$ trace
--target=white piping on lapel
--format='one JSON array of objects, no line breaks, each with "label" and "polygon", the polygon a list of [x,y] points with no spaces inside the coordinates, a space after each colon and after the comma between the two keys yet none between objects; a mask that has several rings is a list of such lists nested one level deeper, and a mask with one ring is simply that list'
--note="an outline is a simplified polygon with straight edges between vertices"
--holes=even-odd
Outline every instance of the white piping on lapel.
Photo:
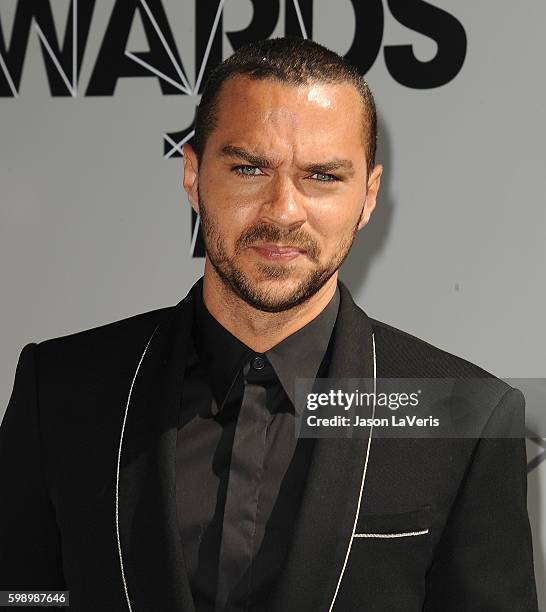
[{"label": "white piping on lapel", "polygon": [[360,490],[351,537],[349,538],[349,542],[344,562],[332,600],[328,612],[332,611],[339,589],[349,557],[354,536],[356,531],[357,521],[359,513],[368,463],[373,427],[373,420],[375,413],[376,383],[376,360],[375,341],[373,331],[372,333],[373,365],[373,395],[374,399],[372,411],[372,425],[371,423],[366,453]]},{"label": "white piping on lapel", "polygon": [[115,517],[118,549],[122,579],[129,612],[132,612],[132,608],[129,595],[125,577],[119,530],[119,480],[121,453],[125,426],[132,392],[134,384],[142,362],[153,337],[158,329],[159,325],[157,325],[150,337],[141,356],[135,371],[129,391],[123,421],[120,438],[117,462],[116,481]]}]

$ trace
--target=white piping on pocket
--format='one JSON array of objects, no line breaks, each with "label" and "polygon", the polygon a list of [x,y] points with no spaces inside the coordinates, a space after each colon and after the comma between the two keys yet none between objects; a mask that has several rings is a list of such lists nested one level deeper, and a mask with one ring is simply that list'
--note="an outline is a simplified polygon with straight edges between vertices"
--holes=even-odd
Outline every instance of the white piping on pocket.
[{"label": "white piping on pocket", "polygon": [[395,538],[415,536],[423,535],[429,533],[429,528],[424,530],[408,532],[394,533],[355,533],[352,538]]}]

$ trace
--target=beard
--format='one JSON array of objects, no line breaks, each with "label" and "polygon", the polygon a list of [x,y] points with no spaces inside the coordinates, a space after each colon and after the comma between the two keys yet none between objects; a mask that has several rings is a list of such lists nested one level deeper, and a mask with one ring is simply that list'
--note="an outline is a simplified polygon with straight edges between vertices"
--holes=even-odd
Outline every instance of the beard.
[{"label": "beard", "polygon": [[[288,310],[302,304],[316,294],[340,267],[350,251],[358,230],[358,221],[350,234],[340,240],[332,258],[324,264],[320,263],[321,249],[307,233],[300,230],[284,230],[275,225],[260,223],[250,227],[242,233],[235,243],[235,255],[230,257],[220,230],[218,220],[210,214],[205,203],[199,193],[198,197],[201,227],[207,256],[211,264],[226,288],[251,306],[261,311],[274,313]],[[298,284],[289,291],[284,293],[274,288],[262,288],[237,264],[236,257],[246,248],[256,244],[260,241],[278,243],[304,249],[306,255],[315,265]],[[296,269],[294,265],[287,263],[280,264],[259,262],[255,266],[265,280],[289,280]]]}]

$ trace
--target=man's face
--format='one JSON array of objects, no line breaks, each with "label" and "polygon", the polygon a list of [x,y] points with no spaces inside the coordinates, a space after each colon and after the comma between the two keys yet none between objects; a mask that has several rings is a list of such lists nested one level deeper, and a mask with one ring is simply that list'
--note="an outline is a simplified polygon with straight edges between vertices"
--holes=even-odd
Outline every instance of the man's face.
[{"label": "man's face", "polygon": [[270,80],[256,80],[237,75],[224,83],[217,100],[216,125],[209,135],[199,165],[192,147],[185,145],[184,185],[193,208],[200,216],[207,258],[224,285],[255,308],[270,312],[280,312],[303,302],[316,293],[337,270],[349,252],[357,231],[366,224],[375,204],[382,168],[378,164],[367,178],[362,121],[362,101],[356,89],[348,83],[293,86]]}]

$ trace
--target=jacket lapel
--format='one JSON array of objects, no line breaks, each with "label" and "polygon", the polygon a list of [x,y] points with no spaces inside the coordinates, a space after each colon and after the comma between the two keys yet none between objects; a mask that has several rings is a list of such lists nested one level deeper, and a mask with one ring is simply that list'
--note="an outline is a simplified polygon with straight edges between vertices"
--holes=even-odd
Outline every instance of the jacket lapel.
[{"label": "jacket lapel", "polygon": [[129,609],[135,612],[154,610],[165,612],[195,612],[188,576],[185,568],[176,512],[175,460],[178,416],[189,335],[191,331],[192,311],[191,292],[168,313],[155,330],[141,358],[127,402],[119,454],[119,477],[117,481],[118,498],[116,512],[116,523],[121,575]]},{"label": "jacket lapel", "polygon": [[[116,509],[116,534],[120,559],[120,579],[123,583],[129,610],[139,612],[156,609],[166,612],[196,612],[185,566],[177,519],[175,465],[178,414],[192,323],[192,294],[200,279],[184,299],[170,311],[157,327],[135,366],[135,376],[127,397],[118,458]],[[301,612],[326,612],[332,609],[346,563],[364,483],[364,468],[368,447],[368,435],[357,438],[316,438],[313,456],[284,569],[275,588],[269,608],[270,612],[297,610]],[[333,342],[328,377],[333,378],[373,378],[374,366],[371,325],[367,316],[354,302],[347,288],[339,280],[340,296],[339,313],[333,333]]]},{"label": "jacket lapel", "polygon": [[[269,612],[284,612],[289,609],[304,612],[327,612],[332,609],[342,578],[351,545],[357,512],[365,497],[362,493],[364,482],[364,470],[370,437],[369,426],[360,438],[317,438],[299,513],[296,518],[293,537],[282,574],[275,588]],[[338,317],[334,328],[331,359],[328,374],[328,378],[374,378],[374,356],[371,324],[367,316],[354,302],[347,288],[339,280],[340,302]]]}]

